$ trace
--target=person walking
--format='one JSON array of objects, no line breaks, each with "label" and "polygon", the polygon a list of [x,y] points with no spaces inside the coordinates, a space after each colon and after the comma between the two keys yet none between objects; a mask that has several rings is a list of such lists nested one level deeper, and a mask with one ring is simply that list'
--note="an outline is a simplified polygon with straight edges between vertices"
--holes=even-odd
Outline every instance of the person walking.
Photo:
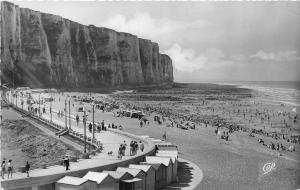
[{"label": "person walking", "polygon": [[163,137],[163,140],[166,140],[166,131],[165,131],[162,137]]},{"label": "person walking", "polygon": [[13,168],[12,164],[12,160],[9,160],[8,163],[7,168],[8,174],[8,178],[9,180],[9,175],[10,177],[10,174],[12,179]]},{"label": "person walking", "polygon": [[66,172],[68,170],[70,170],[69,167],[70,166],[69,159],[68,155],[66,155],[64,159],[64,163],[66,168]]},{"label": "person walking", "polygon": [[26,161],[25,170],[26,168],[27,177],[29,177],[29,175],[30,165],[28,161]]},{"label": "person walking", "polygon": [[140,142],[140,149],[143,153],[144,148],[144,144],[141,140]]},{"label": "person walking", "polygon": [[135,141],[134,146],[134,155],[136,155],[138,150],[139,146],[137,142],[138,141]]},{"label": "person walking", "polygon": [[123,156],[125,156],[125,153],[127,145],[125,139],[123,142],[122,155]]},{"label": "person walking", "polygon": [[77,113],[76,118],[76,122],[78,127],[79,121],[79,117]]},{"label": "person walking", "polygon": [[130,156],[134,155],[133,154],[133,150],[134,142],[132,140],[130,143]]},{"label": "person walking", "polygon": [[123,145],[121,143],[118,150],[118,159],[122,159],[122,157]]},{"label": "person walking", "polygon": [[97,124],[97,131],[100,132],[101,130],[101,126],[99,121]]},{"label": "person walking", "polygon": [[4,177],[6,170],[6,162],[4,159],[1,164],[1,176],[3,180],[4,178]]},{"label": "person walking", "polygon": [[143,122],[141,120],[140,122],[140,126],[142,129],[143,125]]},{"label": "person walking", "polygon": [[92,123],[89,123],[89,132],[92,133]]},{"label": "person walking", "polygon": [[132,147],[132,155],[135,155],[135,142],[133,142]]},{"label": "person walking", "polygon": [[104,125],[104,120],[102,120],[101,125],[102,130],[104,131],[104,127],[105,123]]}]

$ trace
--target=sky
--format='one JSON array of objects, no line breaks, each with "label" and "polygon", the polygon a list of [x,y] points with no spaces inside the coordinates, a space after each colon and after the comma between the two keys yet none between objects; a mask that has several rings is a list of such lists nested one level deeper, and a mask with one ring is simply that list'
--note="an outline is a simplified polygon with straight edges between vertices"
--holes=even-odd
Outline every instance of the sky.
[{"label": "sky", "polygon": [[108,27],[117,31],[131,33],[139,37],[148,39],[159,44],[161,53],[168,54],[172,59],[174,70],[174,82],[232,81],[291,81],[300,80],[300,2],[191,2],[145,2],[93,1],[89,2],[51,1],[42,2],[36,1],[12,1],[21,7],[28,8],[38,11],[55,14],[86,25],[92,24],[99,27]]}]

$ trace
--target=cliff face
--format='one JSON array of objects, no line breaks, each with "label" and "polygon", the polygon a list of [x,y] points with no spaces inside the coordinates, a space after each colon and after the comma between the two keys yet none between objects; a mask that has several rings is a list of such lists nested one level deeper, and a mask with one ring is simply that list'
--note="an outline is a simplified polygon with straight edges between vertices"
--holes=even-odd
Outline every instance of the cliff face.
[{"label": "cliff face", "polygon": [[111,29],[92,26],[86,26],[63,18],[59,16],[47,14],[19,7],[9,2],[1,2],[1,55],[2,83],[14,83],[19,86],[42,87],[115,87],[123,85],[129,86],[169,84],[173,82],[173,71],[172,62],[169,56],[160,54],[158,44],[127,33],[117,32]]}]

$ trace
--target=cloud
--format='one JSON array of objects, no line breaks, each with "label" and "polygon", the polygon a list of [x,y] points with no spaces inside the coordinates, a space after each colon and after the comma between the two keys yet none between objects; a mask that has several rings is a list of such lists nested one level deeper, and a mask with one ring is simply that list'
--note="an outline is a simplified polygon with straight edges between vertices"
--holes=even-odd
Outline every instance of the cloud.
[{"label": "cloud", "polygon": [[142,36],[156,36],[170,33],[174,30],[174,26],[171,26],[171,24],[162,20],[157,20],[153,18],[147,13],[136,13],[132,19],[127,19],[124,15],[120,14],[114,16],[110,18],[106,21],[100,24],[103,26],[115,29],[116,30],[130,33]]},{"label": "cloud", "polygon": [[275,53],[274,52],[268,53],[261,50],[256,53],[257,54],[250,55],[250,58],[255,58],[267,61],[278,61],[276,62],[285,61],[291,61],[300,60],[300,58],[297,54],[297,51],[282,51]]},{"label": "cloud", "polygon": [[142,38],[146,38],[159,43],[161,45],[165,46],[169,46],[174,43],[175,40],[183,40],[179,39],[179,35],[180,31],[193,30],[198,30],[207,26],[211,24],[204,20],[186,21],[182,21],[174,20],[166,18],[153,18],[150,14],[146,13],[135,13],[131,19],[121,14],[118,14],[100,23],[100,26],[111,28],[117,31],[130,33]]},{"label": "cloud", "polygon": [[173,62],[173,66],[178,70],[186,72],[190,72],[203,68],[206,63],[208,59],[207,57],[199,55],[200,56],[196,56],[195,53],[196,52],[192,49],[182,49],[180,45],[178,44],[174,44],[171,48],[165,51],[165,53],[169,55],[171,58]]},{"label": "cloud", "polygon": [[[255,41],[255,31],[240,31],[239,27],[235,31],[236,25],[228,25],[210,18],[198,18],[187,20],[177,20],[169,18],[157,17],[146,12],[144,13],[137,13],[130,16],[119,14],[111,17],[104,21],[100,22],[100,26],[111,28],[117,31],[130,33],[136,35],[141,38],[146,38],[158,43],[162,53],[166,53],[171,57],[174,68],[174,81],[191,82],[215,80],[266,80],[276,78],[281,78],[278,76],[279,70],[285,69],[292,72],[290,67],[296,68],[294,65],[300,58],[296,51],[289,51],[267,52],[259,49],[268,49],[274,46],[274,40],[270,43],[265,44],[260,41]],[[268,64],[262,64],[260,63],[282,62],[290,61],[287,67],[282,64],[277,64],[278,69],[270,69]],[[294,75],[285,75],[285,77],[295,78]],[[264,71],[269,68],[269,75]],[[258,52],[254,54],[248,52]],[[244,44],[250,44],[245,47]],[[282,47],[278,45],[278,48]]]},{"label": "cloud", "polygon": [[220,49],[214,48],[209,48],[200,54],[197,55],[194,49],[183,49],[179,44],[175,43],[167,50],[164,52],[167,54],[171,57],[173,64],[173,65],[176,70],[190,73],[196,71],[196,70],[220,67],[228,66],[233,64],[233,62],[229,60],[226,60],[225,57],[224,53]]}]

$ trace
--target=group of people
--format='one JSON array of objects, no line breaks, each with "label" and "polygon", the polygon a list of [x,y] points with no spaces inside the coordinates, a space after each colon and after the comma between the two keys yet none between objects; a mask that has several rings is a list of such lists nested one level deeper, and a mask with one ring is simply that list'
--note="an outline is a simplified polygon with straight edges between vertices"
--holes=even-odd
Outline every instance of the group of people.
[{"label": "group of people", "polygon": [[[208,101],[203,102],[198,105],[193,103],[192,106],[196,107],[194,111],[200,112],[204,109],[204,105],[214,113],[218,110],[223,110],[224,114],[229,117],[229,119],[199,114],[186,114],[178,112],[174,114],[174,110],[170,110],[168,107],[164,107],[160,105],[147,105],[140,101],[138,106],[127,102],[127,107],[141,110],[145,113],[150,113],[161,114],[153,119],[160,124],[168,120],[167,127],[177,127],[186,126],[189,128],[195,128],[195,126],[204,123],[205,128],[209,125],[216,128],[214,133],[218,134],[218,128],[223,127],[228,128],[228,131],[222,133],[220,137],[228,141],[230,133],[237,131],[246,132],[250,133],[250,137],[258,131],[252,132],[252,128],[247,125],[249,125],[248,121],[254,125],[265,125],[263,132],[258,134],[263,136],[272,138],[279,142],[274,143],[272,142],[266,146],[274,150],[280,150],[295,151],[295,145],[290,143],[300,144],[300,136],[283,135],[278,132],[267,132],[265,129],[269,124],[270,128],[279,127],[283,127],[291,131],[291,127],[297,125],[300,119],[300,115],[298,114],[287,111],[277,111],[269,107],[261,107],[266,105],[262,104],[264,103],[238,102],[233,101],[225,104],[221,104],[216,108],[212,107],[208,107]],[[287,146],[278,141],[280,138],[290,144]],[[140,122],[140,127],[143,127],[142,122]],[[239,118],[241,119],[238,121],[234,121]],[[263,144],[261,139],[260,143]]]},{"label": "group of people", "polygon": [[267,145],[268,144],[265,144],[264,140],[260,138],[258,141],[260,145],[261,144],[268,147],[270,149],[280,151],[280,150],[283,151],[288,151],[293,152],[295,151],[295,147],[294,145],[290,145],[288,148],[286,147],[281,143],[277,143],[277,146],[275,143],[271,142]]},{"label": "group of people", "polygon": [[[142,150],[140,151],[143,152],[144,150],[144,143],[141,141],[139,141],[139,143],[136,141],[134,141],[132,140],[129,145],[130,147],[130,156],[133,156],[137,154],[138,149]],[[124,142],[120,144],[118,152],[118,158],[121,159],[122,159],[122,156],[125,156],[126,147],[127,147],[126,141],[122,141]]]},{"label": "group of people", "polygon": [[[1,175],[2,179],[5,179],[5,173],[7,173],[7,175],[8,179],[13,177],[13,172],[14,168],[13,167],[11,158],[6,164],[6,160],[4,159],[1,164]],[[30,165],[28,161],[26,161],[25,167],[25,171],[27,175],[28,178],[29,176]]]},{"label": "group of people", "polygon": [[6,160],[4,159],[1,164],[1,176],[3,180],[4,178],[4,176],[7,170],[8,180],[11,175],[11,179],[12,177],[13,171],[12,160],[9,160],[7,164],[6,165]]}]

